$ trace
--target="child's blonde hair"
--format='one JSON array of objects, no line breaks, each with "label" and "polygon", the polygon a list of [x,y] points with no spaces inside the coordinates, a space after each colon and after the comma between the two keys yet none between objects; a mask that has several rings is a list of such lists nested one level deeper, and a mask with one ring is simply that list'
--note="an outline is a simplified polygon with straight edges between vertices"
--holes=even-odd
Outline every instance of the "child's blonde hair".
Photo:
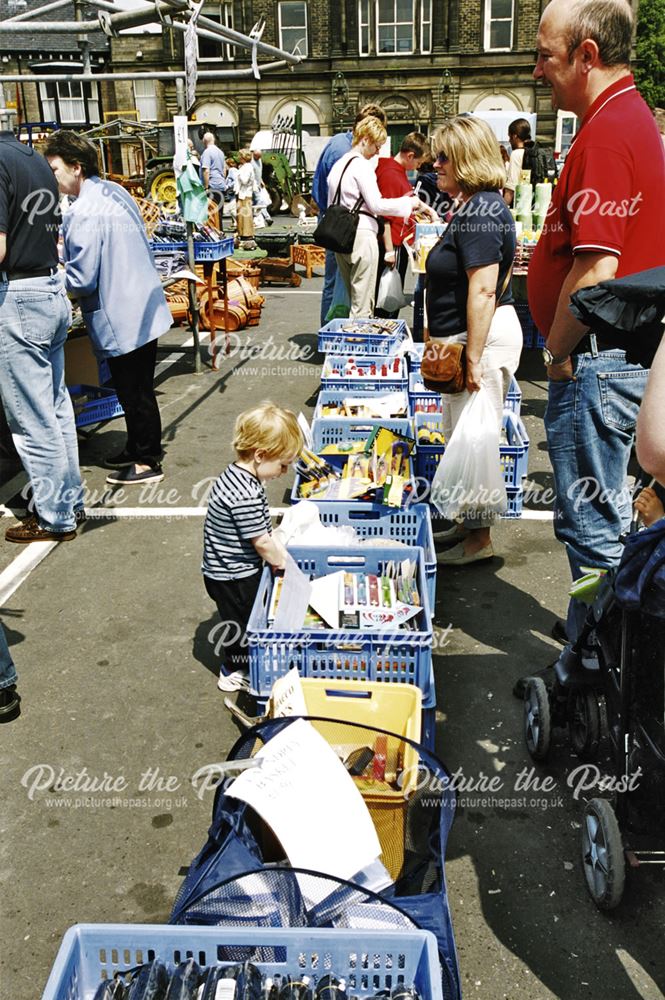
[{"label": "child's blonde hair", "polygon": [[286,455],[298,455],[304,444],[303,436],[295,415],[292,411],[280,407],[269,401],[263,401],[258,405],[242,413],[237,417],[234,428],[233,446],[239,459],[244,461],[250,459],[258,449],[264,452],[269,461]]}]

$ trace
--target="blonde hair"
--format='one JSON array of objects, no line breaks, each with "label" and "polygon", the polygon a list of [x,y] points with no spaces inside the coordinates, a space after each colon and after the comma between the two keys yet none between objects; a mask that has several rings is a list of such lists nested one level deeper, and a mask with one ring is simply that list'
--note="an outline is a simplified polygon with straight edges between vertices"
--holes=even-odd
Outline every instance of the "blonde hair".
[{"label": "blonde hair", "polygon": [[437,130],[433,138],[433,147],[436,154],[443,153],[448,157],[458,184],[464,194],[470,195],[483,190],[497,190],[503,187],[505,180],[505,168],[500,154],[499,143],[489,125],[479,118],[470,116],[453,118]]},{"label": "blonde hair", "polygon": [[383,124],[375,117],[370,116],[357,123],[354,129],[352,145],[354,146],[360,143],[361,139],[367,139],[371,142],[381,146],[385,143],[387,136],[387,131]]},{"label": "blonde hair", "polygon": [[249,148],[241,148],[238,153],[238,162],[243,163],[249,162],[252,158],[252,154]]},{"label": "blonde hair", "polygon": [[256,406],[243,412],[237,417],[234,428],[233,446],[239,459],[244,460],[250,459],[258,449],[265,452],[266,458],[270,460],[286,455],[297,455],[301,450],[305,442],[294,412],[284,409],[269,401],[264,401]]}]

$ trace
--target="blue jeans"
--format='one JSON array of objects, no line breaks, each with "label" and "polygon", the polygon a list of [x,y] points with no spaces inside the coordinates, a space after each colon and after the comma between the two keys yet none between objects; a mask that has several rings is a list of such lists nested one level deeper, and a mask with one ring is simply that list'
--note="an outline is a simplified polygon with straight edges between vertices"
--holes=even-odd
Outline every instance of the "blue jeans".
[{"label": "blue jeans", "polygon": [[[334,252],[326,249],[324,279],[324,283],[322,293],[320,317],[321,328],[326,324],[326,317],[333,301],[336,277],[337,275],[337,264]],[[322,216],[318,216],[320,221]]]},{"label": "blue jeans", "polygon": [[16,684],[17,680],[17,676],[14,664],[11,656],[2,624],[0,622],[0,690]]},{"label": "blue jeans", "polygon": [[[549,454],[554,473],[556,497],[554,508],[554,528],[556,537],[565,544],[573,581],[583,574],[583,567],[611,568],[619,562],[622,551],[620,536],[629,526],[631,515],[631,495],[626,485],[627,469],[634,438],[636,421],[648,374],[642,367],[626,363],[623,350],[602,351],[594,358],[589,352],[573,357],[575,382],[549,382],[545,425]],[[574,641],[583,625],[586,608],[578,602],[571,600],[568,611],[567,628],[570,641]]]},{"label": "blue jeans", "polygon": [[64,377],[64,346],[71,317],[71,310],[60,275],[7,281],[0,280],[0,392],[8,423],[15,445],[31,483],[35,508],[41,525],[51,530],[64,532],[75,528],[74,510],[82,506],[82,491],[73,408]]}]

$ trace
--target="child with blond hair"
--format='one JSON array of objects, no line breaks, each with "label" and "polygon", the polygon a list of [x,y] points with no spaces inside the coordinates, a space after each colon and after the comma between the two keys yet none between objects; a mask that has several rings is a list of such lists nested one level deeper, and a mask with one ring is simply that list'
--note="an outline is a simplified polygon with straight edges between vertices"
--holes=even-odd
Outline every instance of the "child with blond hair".
[{"label": "child with blond hair", "polygon": [[225,628],[222,633],[226,636],[225,660],[220,669],[219,690],[230,691],[249,687],[248,659],[245,632],[258,587],[264,562],[276,570],[284,569],[286,557],[285,547],[274,537],[264,483],[283,475],[295,460],[303,446],[303,438],[295,414],[267,401],[240,414],[235,422],[233,444],[237,458],[221,474],[212,486],[204,528],[204,548],[202,568],[207,593],[216,604]]}]

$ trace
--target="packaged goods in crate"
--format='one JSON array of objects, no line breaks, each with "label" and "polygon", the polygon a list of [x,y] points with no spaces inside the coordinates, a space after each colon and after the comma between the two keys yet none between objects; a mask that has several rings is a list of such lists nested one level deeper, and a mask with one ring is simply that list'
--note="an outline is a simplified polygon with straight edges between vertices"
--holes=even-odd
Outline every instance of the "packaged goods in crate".
[{"label": "packaged goods in crate", "polygon": [[402,505],[410,485],[412,470],[409,458],[415,443],[413,438],[380,426],[371,431],[366,439],[351,443],[352,454],[340,455],[338,446],[334,446],[334,453],[328,455],[329,459],[315,455],[307,449],[303,449],[296,464],[297,475],[292,492],[292,502],[305,499],[346,500],[368,496],[375,501],[398,507]]},{"label": "packaged goods in crate", "polygon": [[371,390],[363,392],[352,393],[335,390],[320,390],[313,416],[314,421],[366,418],[379,420],[383,418],[390,419],[405,418],[409,417],[409,404],[406,392],[400,391],[377,393]]},{"label": "packaged goods in crate", "polygon": [[389,356],[395,352],[407,335],[407,327],[405,321],[398,319],[360,318],[358,319],[334,319],[320,329],[318,339],[318,350],[323,353],[344,355],[349,352],[359,353],[366,356],[375,355]]},{"label": "packaged goods in crate", "polygon": [[403,390],[407,387],[407,373],[404,358],[397,356],[379,356],[375,357],[327,355],[322,369],[321,386],[325,389],[338,389],[353,392],[359,390],[363,384],[366,388],[380,391]]},{"label": "packaged goods in crate", "polygon": [[405,508],[398,510],[357,501],[346,503],[317,502],[320,521],[324,527],[346,525],[352,526],[360,539],[373,539],[384,538],[389,545],[391,540],[411,546],[420,546],[424,549],[425,568],[430,608],[434,613],[437,562],[432,531],[432,522],[430,508],[426,503],[412,504]]},{"label": "packaged goods in crate", "polygon": [[417,477],[431,483],[435,473],[436,468],[445,449],[445,441],[441,413],[419,412],[415,414],[416,442],[415,468]]},{"label": "packaged goods in crate", "polygon": [[[401,982],[409,1000],[443,1000],[441,976],[436,938],[431,933],[412,926],[398,930],[365,930],[363,938],[364,957],[358,953],[357,931],[298,927],[131,925],[125,924],[81,924],[67,930],[41,1000],[90,1000],[94,997],[127,996],[131,983],[137,982],[130,995],[138,995],[139,976],[147,984],[152,974],[153,996],[166,996],[163,986],[179,968],[180,981],[198,981],[189,993],[180,991],[177,996],[196,996],[203,1000],[219,1000],[223,997],[306,996],[316,990],[317,1000],[354,995],[360,1000],[375,996],[379,986],[390,990]],[[176,996],[175,985],[170,995]]]},{"label": "packaged goods in crate", "polygon": [[409,387],[408,391],[412,414],[423,413],[437,413],[442,411],[442,401],[440,393],[436,393],[426,389],[419,370],[412,372],[409,376]]},{"label": "packaged goods in crate", "polygon": [[[247,629],[252,691],[259,697],[268,696],[275,680],[295,666],[304,677],[326,677],[417,684],[427,698],[431,692],[431,620],[423,549],[408,547],[386,547],[339,550],[290,548],[288,552],[303,575],[315,578],[335,576],[329,597],[324,584],[324,606],[317,591],[315,612],[325,621],[322,608],[330,615],[337,615],[341,627],[305,627],[282,630],[278,618],[272,626],[269,621],[273,592],[273,579],[270,572],[264,571]],[[353,590],[345,594],[336,583],[338,572],[344,585],[344,573],[354,575]],[[370,625],[342,627],[342,615],[348,612],[348,622],[368,621]],[[408,602],[415,612],[406,614],[399,606]],[[399,576],[404,577],[399,592],[394,583]],[[387,578],[392,587],[385,590],[381,577]],[[388,607],[395,589],[396,605]],[[284,611],[290,611],[288,599]]]}]

